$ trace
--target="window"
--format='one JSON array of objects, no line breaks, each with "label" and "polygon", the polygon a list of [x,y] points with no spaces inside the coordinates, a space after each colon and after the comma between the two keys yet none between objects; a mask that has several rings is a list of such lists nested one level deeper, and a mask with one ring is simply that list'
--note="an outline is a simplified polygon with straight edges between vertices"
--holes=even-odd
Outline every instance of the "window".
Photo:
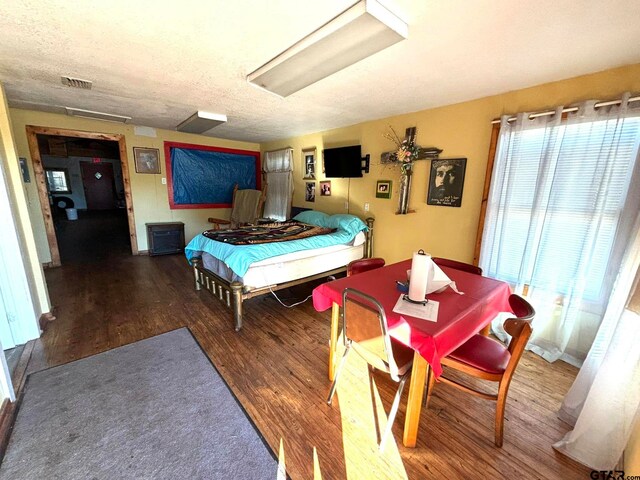
[{"label": "window", "polygon": [[[617,107],[607,103],[596,109],[594,101],[583,102],[574,114],[562,115],[560,106],[553,115],[520,113],[512,124],[504,117],[492,137],[493,163],[489,162],[490,184],[481,234],[478,238],[479,263],[486,275],[512,283],[515,293],[526,295],[537,311],[528,348],[550,361],[561,359],[578,366],[589,351],[608,304],[613,285],[620,271],[623,253],[630,239],[640,206],[640,163],[637,158],[640,139],[640,103],[630,101],[627,92]],[[500,332],[497,321],[494,326],[497,336]]]},{"label": "window", "polygon": [[265,203],[263,217],[270,218],[279,221],[283,221],[289,218],[291,207],[291,202],[293,191],[293,180],[292,176],[293,164],[293,150],[289,148],[273,151],[265,152],[264,165],[264,173],[267,186],[266,190],[267,196]]},{"label": "window", "polygon": [[63,168],[49,168],[45,170],[46,174],[47,183],[48,189],[50,193],[71,193],[70,183],[67,169]]},{"label": "window", "polygon": [[[602,286],[604,281],[637,152],[640,129],[640,118],[628,118],[623,124],[613,128],[610,121],[601,121],[534,129],[508,133],[501,143],[509,146],[510,152],[502,152],[508,159],[506,188],[501,191],[496,213],[504,227],[500,233],[500,253],[490,267],[495,277],[515,284],[520,282],[554,291],[560,294],[568,294],[574,286],[576,277],[584,278],[585,300],[600,301],[603,294]],[[535,261],[522,263],[527,251],[535,251]],[[591,253],[589,265],[585,267],[583,260],[585,250]],[[594,216],[594,208],[602,214]]]}]

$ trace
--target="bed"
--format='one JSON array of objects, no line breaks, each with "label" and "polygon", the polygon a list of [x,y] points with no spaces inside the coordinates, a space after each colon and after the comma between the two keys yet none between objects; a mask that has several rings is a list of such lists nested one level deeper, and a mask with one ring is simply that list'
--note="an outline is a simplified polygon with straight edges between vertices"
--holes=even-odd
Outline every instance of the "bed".
[{"label": "bed", "polygon": [[[352,260],[372,257],[373,218],[367,218],[365,223],[357,217],[343,214],[330,216],[321,212],[305,211],[294,217],[295,221],[332,230],[330,233],[301,239],[271,243],[233,245],[226,243],[227,239],[210,234],[217,240],[207,238],[208,232],[196,236],[185,248],[185,253],[193,269],[196,290],[206,289],[232,310],[235,331],[239,331],[243,325],[243,300],[346,271],[346,267]],[[232,236],[234,231],[226,231]]]}]

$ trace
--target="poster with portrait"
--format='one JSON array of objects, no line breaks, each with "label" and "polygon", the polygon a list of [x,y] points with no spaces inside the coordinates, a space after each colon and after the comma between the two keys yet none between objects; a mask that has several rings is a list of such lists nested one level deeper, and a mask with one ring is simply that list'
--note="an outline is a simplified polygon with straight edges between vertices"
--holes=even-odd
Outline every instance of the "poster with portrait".
[{"label": "poster with portrait", "polygon": [[331,181],[324,181],[320,182],[320,195],[323,196],[331,196]]},{"label": "poster with portrait", "polygon": [[452,159],[435,159],[431,160],[431,165],[427,198],[427,204],[431,205],[455,207],[460,207],[461,205],[467,158],[454,158]]},{"label": "poster with portrait", "polygon": [[302,150],[302,155],[304,172],[303,179],[315,180],[316,156],[316,148],[314,147],[312,148],[307,148]]},{"label": "poster with portrait", "polygon": [[316,186],[315,182],[306,182],[305,197],[305,201],[310,202],[315,202],[315,198]]}]

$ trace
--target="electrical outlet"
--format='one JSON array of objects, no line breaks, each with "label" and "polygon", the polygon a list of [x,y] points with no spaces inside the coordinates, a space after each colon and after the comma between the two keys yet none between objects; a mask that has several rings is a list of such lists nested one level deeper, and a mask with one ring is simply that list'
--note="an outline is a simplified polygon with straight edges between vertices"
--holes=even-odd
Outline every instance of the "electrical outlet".
[{"label": "electrical outlet", "polygon": [[350,202],[346,201],[344,203],[344,209],[348,211],[349,207],[349,203]]},{"label": "electrical outlet", "polygon": [[370,206],[368,202],[366,203],[364,203],[364,210],[365,212],[369,212],[369,210]]},{"label": "electrical outlet", "polygon": [[165,177],[162,177],[161,182],[164,185],[168,184],[167,183],[167,181]]}]

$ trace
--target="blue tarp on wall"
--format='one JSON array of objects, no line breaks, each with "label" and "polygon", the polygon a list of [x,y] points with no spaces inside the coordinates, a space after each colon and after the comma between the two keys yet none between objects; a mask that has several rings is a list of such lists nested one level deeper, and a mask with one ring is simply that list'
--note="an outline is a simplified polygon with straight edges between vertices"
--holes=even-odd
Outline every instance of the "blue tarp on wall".
[{"label": "blue tarp on wall", "polygon": [[232,153],[171,147],[171,158],[173,201],[175,205],[202,204],[231,204],[233,188],[237,182],[240,189],[256,189],[256,157],[246,154]]}]

